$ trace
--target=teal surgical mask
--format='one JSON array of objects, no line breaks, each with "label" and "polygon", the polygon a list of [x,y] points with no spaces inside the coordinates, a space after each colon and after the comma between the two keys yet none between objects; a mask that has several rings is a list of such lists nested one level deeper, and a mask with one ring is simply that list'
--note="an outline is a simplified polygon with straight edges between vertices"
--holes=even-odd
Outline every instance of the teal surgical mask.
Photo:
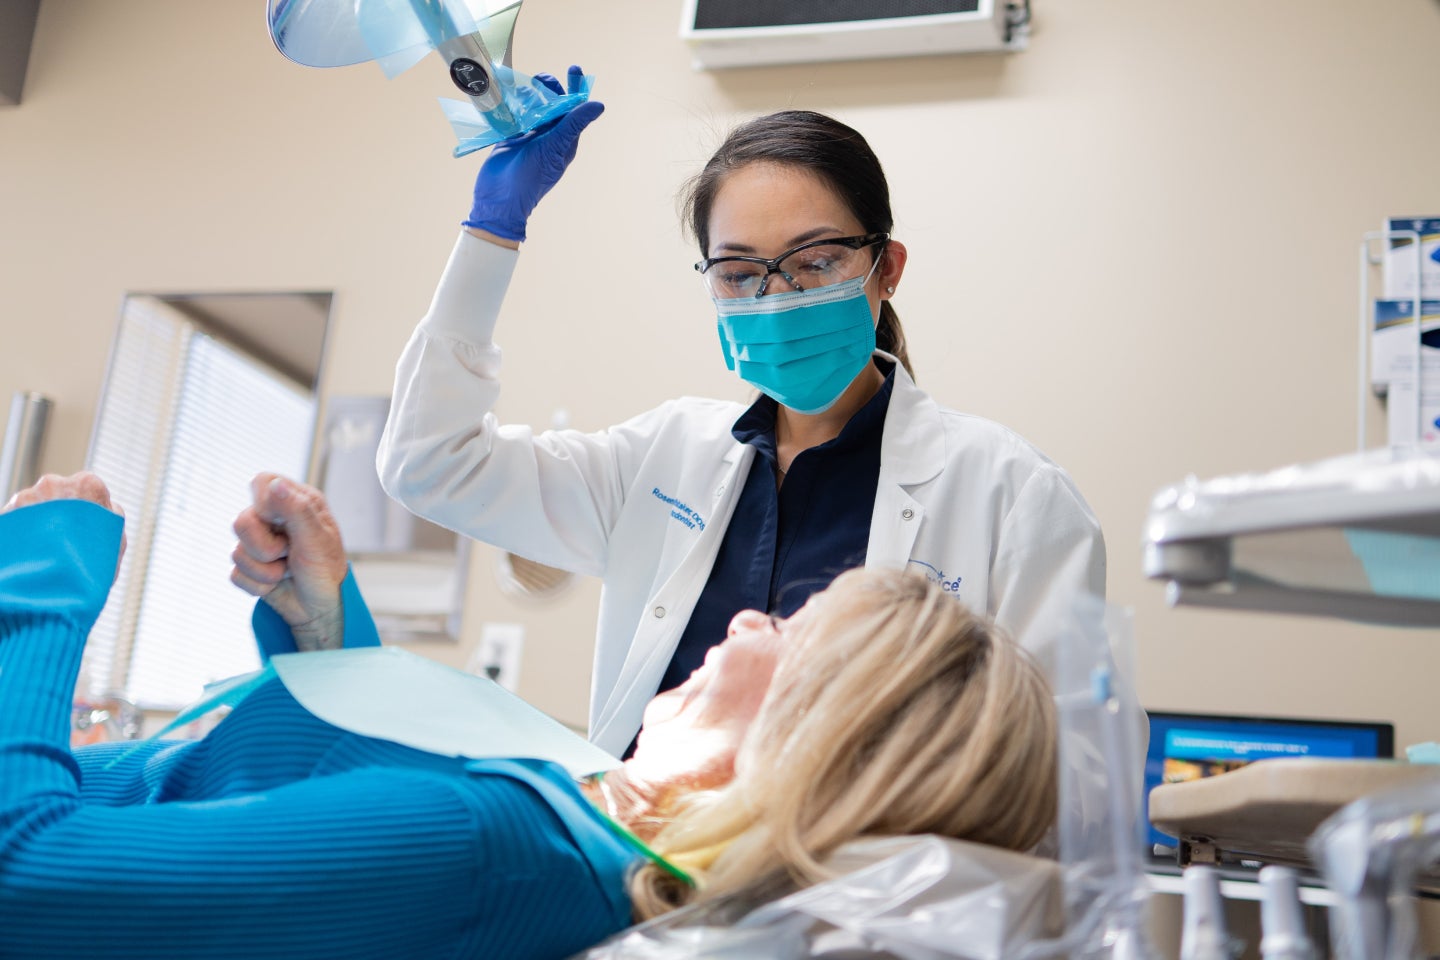
[{"label": "teal surgical mask", "polygon": [[800,414],[820,413],[832,406],[870,359],[875,348],[875,322],[864,289],[869,273],[834,285],[758,297],[712,298],[718,314],[718,331],[727,367],[757,389]]}]

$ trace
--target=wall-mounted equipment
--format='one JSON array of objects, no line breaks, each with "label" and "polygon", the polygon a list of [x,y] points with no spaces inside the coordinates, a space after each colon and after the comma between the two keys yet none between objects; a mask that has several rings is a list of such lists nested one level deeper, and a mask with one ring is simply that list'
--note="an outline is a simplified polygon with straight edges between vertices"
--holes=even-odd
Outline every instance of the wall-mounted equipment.
[{"label": "wall-mounted equipment", "polygon": [[29,60],[33,37],[38,17],[40,0],[8,0],[0,5],[0,105],[16,105],[20,103]]},{"label": "wall-mounted equipment", "polygon": [[1024,49],[1028,36],[1030,0],[729,0],[685,0],[680,36],[693,50],[695,66],[699,69],[980,52],[1004,52]]},{"label": "wall-mounted equipment", "polygon": [[0,506],[17,492],[33,484],[38,477],[40,455],[52,402],[46,397],[38,393],[22,391],[13,396],[3,442],[0,446]]},{"label": "wall-mounted equipment", "polygon": [[364,592],[382,639],[388,642],[414,640],[457,640],[467,581],[470,541],[408,512],[383,492],[375,468],[376,453],[389,409],[388,396],[332,396],[328,402],[322,437],[321,484],[344,540],[356,581]]},{"label": "wall-mounted equipment", "polygon": [[[1408,216],[1387,218],[1385,229],[1364,234],[1360,245],[1361,335],[1360,348],[1361,384],[1368,379],[1373,393],[1384,398],[1388,443],[1393,445],[1440,441],[1440,216]],[[1367,447],[1367,390],[1359,390],[1359,448]],[[1376,267],[1379,271],[1379,296],[1374,296]]]}]

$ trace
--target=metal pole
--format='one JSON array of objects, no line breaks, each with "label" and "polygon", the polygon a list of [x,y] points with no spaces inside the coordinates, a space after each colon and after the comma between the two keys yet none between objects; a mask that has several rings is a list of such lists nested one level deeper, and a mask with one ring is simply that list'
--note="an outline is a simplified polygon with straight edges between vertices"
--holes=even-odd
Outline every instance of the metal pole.
[{"label": "metal pole", "polygon": [[8,501],[13,494],[33,484],[38,477],[38,464],[52,401],[43,395],[35,392],[19,391],[12,398],[3,444],[0,448],[0,504]]}]

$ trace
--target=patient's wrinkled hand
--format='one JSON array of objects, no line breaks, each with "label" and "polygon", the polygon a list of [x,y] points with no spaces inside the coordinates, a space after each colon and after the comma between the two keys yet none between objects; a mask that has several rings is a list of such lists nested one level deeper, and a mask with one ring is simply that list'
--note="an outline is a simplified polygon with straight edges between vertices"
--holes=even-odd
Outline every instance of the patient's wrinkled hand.
[{"label": "patient's wrinkled hand", "polygon": [[[94,503],[123,517],[124,510],[112,501],[107,485],[96,475],[85,470],[68,476],[49,474],[42,476],[35,484],[16,493],[0,510],[2,512],[56,500],[82,500]],[[122,533],[116,569],[118,575],[120,561],[124,557],[127,541],[126,536]]]},{"label": "patient's wrinkled hand", "polygon": [[87,472],[81,472],[68,476],[48,474],[41,477],[35,484],[16,493],[5,506],[4,511],[55,500],[74,499],[89,501],[123,515],[123,511],[112,503],[108,488],[97,475]]},{"label": "patient's wrinkled hand", "polygon": [[320,490],[274,474],[261,473],[252,480],[253,503],[235,520],[234,530],[239,540],[233,554],[232,582],[250,594],[261,598],[287,622],[301,651],[340,647],[343,634],[340,588],[348,569],[339,529]]}]

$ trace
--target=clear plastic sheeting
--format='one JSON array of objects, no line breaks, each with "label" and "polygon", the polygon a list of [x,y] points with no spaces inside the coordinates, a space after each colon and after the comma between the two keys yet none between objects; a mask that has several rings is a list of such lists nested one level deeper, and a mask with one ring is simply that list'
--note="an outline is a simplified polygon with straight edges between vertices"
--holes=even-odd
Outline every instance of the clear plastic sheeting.
[{"label": "clear plastic sheeting", "polygon": [[1171,581],[1170,598],[1175,603],[1331,616],[1396,625],[1440,626],[1440,446],[1410,446],[1380,449],[1267,472],[1199,481],[1193,478],[1163,490],[1153,499],[1146,529],[1145,568],[1149,577]]},{"label": "clear plastic sheeting", "polygon": [[1065,873],[1066,929],[1060,938],[1035,942],[1017,954],[1018,960],[1112,958],[1116,960],[1149,960],[1160,956],[1146,935],[1146,912],[1151,890],[1144,871],[1143,771],[1148,724],[1135,692],[1133,623],[1128,611],[1109,606],[1094,597],[1080,597],[1067,608],[1049,609],[1035,629],[1052,632],[1048,640],[1057,652],[1052,678],[1061,740],[1060,810],[1057,826],[1058,854]]},{"label": "clear plastic sheeting", "polygon": [[441,106],[458,140],[454,155],[458,158],[539,126],[563,115],[588,98],[594,77],[587,75],[580,79],[579,89],[574,93],[558,94],[541,81],[498,64],[496,70],[506,111],[481,112],[472,102],[441,98]]},{"label": "clear plastic sheeting", "polygon": [[391,79],[413,66],[433,50],[438,51],[456,86],[471,99],[439,101],[458,141],[456,158],[529,131],[556,119],[588,99],[593,79],[587,76],[567,92],[558,92],[527,74],[511,68],[513,35],[522,0],[268,0],[267,14],[271,35],[279,51],[294,62],[313,67],[332,67],[375,61]]},{"label": "clear plastic sheeting", "polygon": [[634,927],[579,956],[585,960],[795,960],[814,957],[829,960],[1043,960],[1099,957],[1141,960],[1157,957],[1144,933],[1149,887],[1143,871],[1140,809],[1145,721],[1130,684],[1133,643],[1128,616],[1089,596],[1072,603],[1057,603],[1042,613],[1025,645],[1055,651],[1048,669],[1056,696],[1060,726],[1061,784],[1059,816],[1055,831],[1034,855],[933,836],[863,840],[841,848],[826,864],[841,875],[806,889],[785,892],[764,904],[725,899],[686,908]]},{"label": "clear plastic sheeting", "polygon": [[387,75],[393,77],[446,40],[478,32],[494,61],[508,63],[509,48],[522,0],[268,0],[267,13],[271,36],[280,52],[293,62],[312,67],[344,66],[379,60]]},{"label": "clear plastic sheeting", "polygon": [[982,845],[931,836],[879,839],[856,842],[841,849],[827,864],[843,874],[836,879],[807,888],[743,914],[732,902],[683,909],[640,926],[582,955],[589,960],[616,958],[751,958],[755,960],[789,960],[800,957],[892,957],[908,960],[959,958],[966,960],[1000,960],[1034,939],[1056,937],[1064,927],[1060,867],[1053,861]]}]

